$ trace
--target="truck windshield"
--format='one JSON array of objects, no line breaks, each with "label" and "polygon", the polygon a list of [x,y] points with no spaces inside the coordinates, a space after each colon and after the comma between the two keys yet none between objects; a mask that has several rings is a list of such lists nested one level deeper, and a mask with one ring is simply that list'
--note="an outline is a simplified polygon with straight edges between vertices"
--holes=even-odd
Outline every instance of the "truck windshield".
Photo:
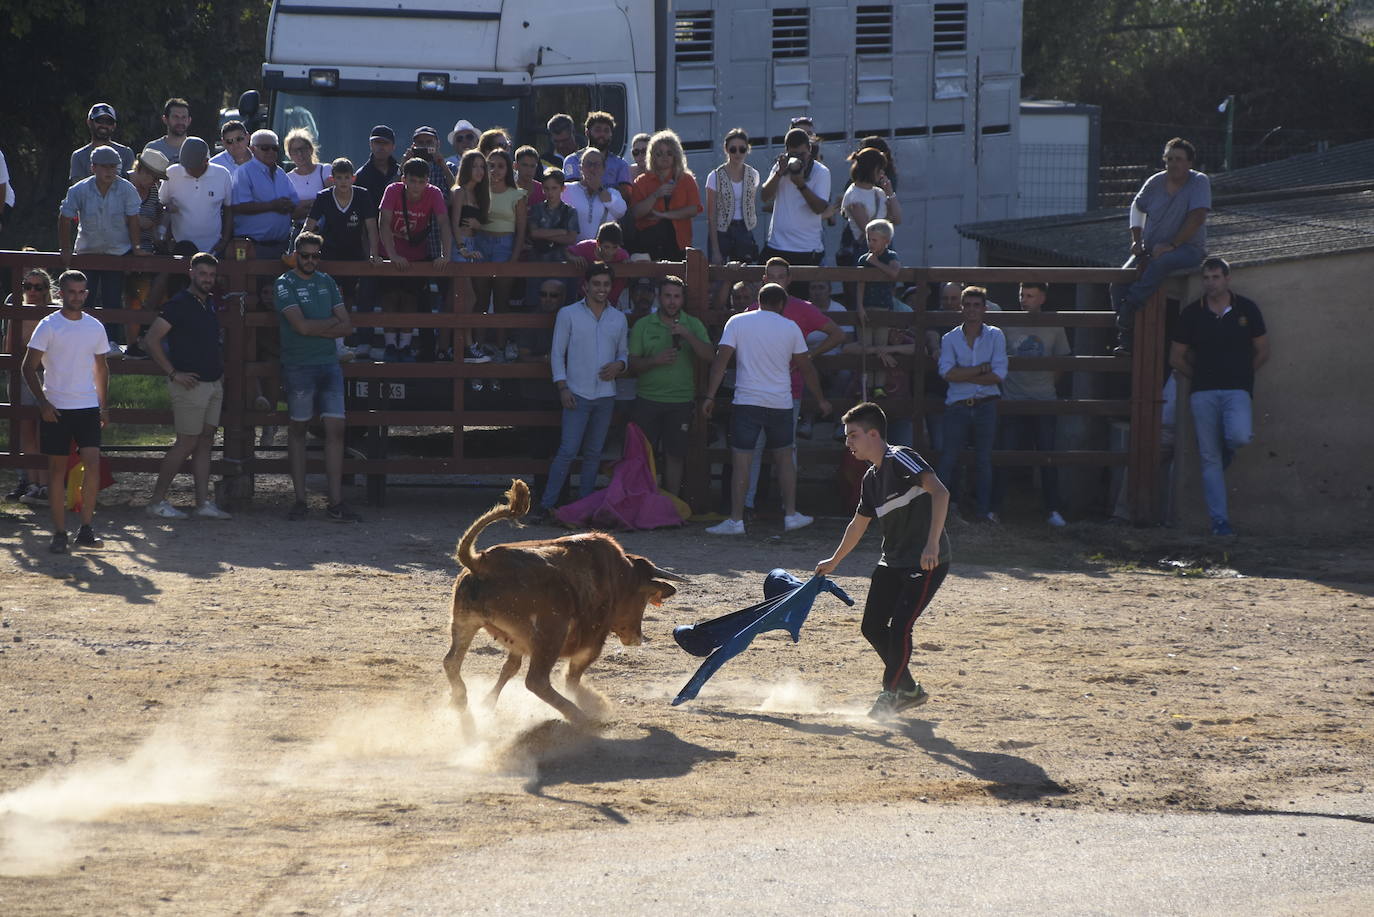
[{"label": "truck windshield", "polygon": [[514,133],[519,127],[520,99],[465,100],[428,98],[411,95],[396,96],[323,94],[277,91],[272,126],[283,141],[290,130],[297,127],[306,127],[316,136],[319,160],[327,163],[341,156],[352,160],[356,168],[361,168],[370,155],[369,137],[372,126],[384,124],[393,128],[397,141],[395,156],[399,159],[408,147],[414,129],[427,124],[439,133],[441,151],[446,155],[453,154],[446,137],[457,120],[466,119],[482,131],[499,125]]}]

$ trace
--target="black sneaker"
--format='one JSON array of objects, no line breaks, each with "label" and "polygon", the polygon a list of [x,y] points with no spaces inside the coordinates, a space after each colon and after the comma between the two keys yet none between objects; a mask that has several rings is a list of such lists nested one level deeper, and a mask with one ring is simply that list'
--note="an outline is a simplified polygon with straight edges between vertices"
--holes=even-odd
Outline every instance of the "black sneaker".
[{"label": "black sneaker", "polygon": [[137,344],[133,344],[126,348],[124,354],[124,358],[128,360],[147,360],[151,357]]},{"label": "black sneaker", "polygon": [[289,521],[300,521],[305,519],[307,515],[308,509],[306,502],[297,500],[293,505],[289,512],[287,517]]},{"label": "black sneaker", "polygon": [[869,717],[880,722],[889,721],[895,717],[897,693],[888,691],[882,691],[868,713]]},{"label": "black sneaker", "polygon": [[898,712],[925,704],[931,697],[918,682],[912,691],[895,691],[895,700],[893,704],[893,711]]},{"label": "black sneaker", "polygon": [[68,536],[66,532],[59,532],[53,534],[49,549],[51,553],[58,554],[64,554],[68,552]]},{"label": "black sneaker", "polygon": [[362,521],[361,516],[349,508],[346,504],[341,502],[327,507],[327,516],[330,521],[345,523],[356,523]]},{"label": "black sneaker", "polygon": [[103,541],[95,535],[90,525],[82,525],[78,531],[75,541],[76,546],[86,548],[103,548]]},{"label": "black sneaker", "polygon": [[16,484],[16,488],[4,496],[7,502],[18,502],[22,496],[28,492],[29,488],[29,482],[21,478]]}]

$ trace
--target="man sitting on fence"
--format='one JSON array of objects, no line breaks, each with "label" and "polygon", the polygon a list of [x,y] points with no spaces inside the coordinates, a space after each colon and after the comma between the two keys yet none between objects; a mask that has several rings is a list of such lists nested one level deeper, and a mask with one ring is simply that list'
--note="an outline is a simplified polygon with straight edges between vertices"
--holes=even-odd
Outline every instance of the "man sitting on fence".
[{"label": "man sitting on fence", "polygon": [[[167,519],[186,519],[188,514],[172,506],[166,499],[170,485],[187,458],[191,457],[197,517],[221,520],[232,518],[209,497],[211,452],[223,402],[223,362],[220,340],[220,328],[212,296],[216,282],[218,262],[214,255],[202,251],[193,256],[190,263],[190,286],[165,303],[145,338],[149,355],[167,376],[176,440],[164,457],[147,511],[150,516]],[[168,345],[165,351],[162,344],[165,337]]]},{"label": "man sitting on fence", "polygon": [[358,522],[361,518],[342,501],[342,471],[345,431],[344,381],[333,340],[351,332],[351,321],[338,286],[330,276],[317,271],[323,239],[315,233],[301,233],[296,240],[296,268],[279,276],[274,291],[281,340],[282,378],[290,418],[288,449],[295,501],[288,518],[294,521],[306,518],[306,438],[309,422],[319,415],[326,433],[325,460],[328,495],[327,517],[336,522]]},{"label": "man sitting on fence", "polygon": [[[938,476],[942,482],[951,480],[966,442],[972,434],[975,452],[975,484],[978,522],[998,523],[991,506],[993,471],[991,457],[997,426],[996,400],[1000,397],[999,385],[1007,374],[1007,352],[1004,334],[995,326],[984,324],[987,294],[985,288],[970,286],[963,289],[961,301],[963,324],[943,335],[939,367],[942,377],[950,383],[946,398],[944,421],[944,448],[939,458]],[[956,518],[956,511],[951,507],[950,518]]]},{"label": "man sitting on fence", "polygon": [[535,519],[547,518],[554,508],[575,457],[582,454],[579,499],[591,494],[598,474],[601,454],[614,409],[616,378],[628,368],[628,327],[623,313],[608,303],[615,274],[609,264],[597,261],[585,270],[585,298],[557,312],[550,359],[552,376],[563,410],[562,436],[539,507],[531,512]]},{"label": "man sitting on fence", "polygon": [[631,332],[629,350],[632,370],[637,377],[637,394],[631,417],[662,457],[664,490],[676,495],[681,487],[695,400],[695,370],[698,361],[710,361],[715,354],[706,329],[699,319],[684,312],[686,285],[677,276],[667,276],[659,287],[659,310],[637,322]]}]

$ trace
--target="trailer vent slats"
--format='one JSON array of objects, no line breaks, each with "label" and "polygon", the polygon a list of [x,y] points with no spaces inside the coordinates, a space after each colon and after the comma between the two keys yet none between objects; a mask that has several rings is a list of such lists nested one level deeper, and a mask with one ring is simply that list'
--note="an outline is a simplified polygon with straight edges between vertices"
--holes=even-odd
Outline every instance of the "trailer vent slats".
[{"label": "trailer vent slats", "polygon": [[676,16],[674,32],[674,45],[676,61],[680,63],[711,62],[713,53],[713,11],[708,10],[678,12]]},{"label": "trailer vent slats", "polygon": [[888,55],[892,54],[893,38],[893,7],[889,4],[882,5],[862,5],[857,8],[855,43],[856,54],[860,56],[881,55]]},{"label": "trailer vent slats", "polygon": [[805,7],[783,7],[772,10],[772,55],[773,59],[808,57],[810,52],[809,45],[809,9]]},{"label": "trailer vent slats", "polygon": [[934,51],[965,51],[967,46],[968,11],[966,3],[935,3],[933,14],[934,36]]}]

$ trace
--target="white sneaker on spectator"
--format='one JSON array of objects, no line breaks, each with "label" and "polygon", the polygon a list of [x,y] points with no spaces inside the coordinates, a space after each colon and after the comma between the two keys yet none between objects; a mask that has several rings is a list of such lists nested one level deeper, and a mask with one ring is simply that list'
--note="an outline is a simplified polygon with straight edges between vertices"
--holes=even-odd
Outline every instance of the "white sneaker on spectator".
[{"label": "white sneaker on spectator", "polygon": [[184,519],[188,518],[186,513],[174,507],[165,500],[150,504],[145,509],[145,513],[151,517],[169,519]]},{"label": "white sneaker on spectator", "polygon": [[803,514],[799,512],[784,516],[784,527],[785,531],[792,531],[806,527],[814,522],[814,518]]},{"label": "white sneaker on spectator", "polygon": [[468,346],[464,351],[463,362],[471,364],[478,364],[491,362],[491,356],[484,351],[479,344],[474,343]]},{"label": "white sneaker on spectator", "polygon": [[741,535],[745,534],[745,526],[743,520],[727,519],[716,525],[706,528],[705,532],[709,534],[718,535]]},{"label": "white sneaker on spectator", "polygon": [[199,518],[213,519],[218,520],[229,520],[233,518],[232,515],[222,510],[213,501],[208,501],[201,505],[194,511],[194,515]]},{"label": "white sneaker on spectator", "polygon": [[1052,511],[1049,515],[1047,521],[1050,526],[1055,527],[1062,527],[1066,526],[1066,522],[1062,516],[1058,511]]}]

